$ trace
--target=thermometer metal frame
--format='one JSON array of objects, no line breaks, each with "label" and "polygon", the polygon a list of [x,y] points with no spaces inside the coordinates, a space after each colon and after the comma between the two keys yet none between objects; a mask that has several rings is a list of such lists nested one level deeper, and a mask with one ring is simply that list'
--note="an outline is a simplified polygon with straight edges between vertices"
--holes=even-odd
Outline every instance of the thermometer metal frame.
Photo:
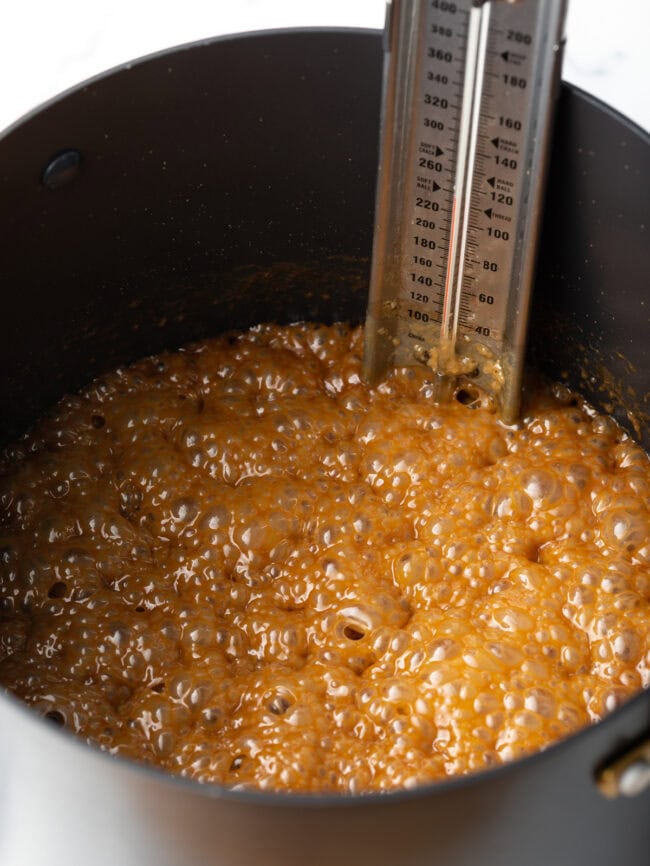
[{"label": "thermometer metal frame", "polygon": [[366,324],[364,371],[368,381],[375,381],[391,367],[425,363],[436,375],[438,399],[449,399],[460,376],[473,382],[496,402],[507,424],[518,416],[526,332],[551,135],[554,104],[559,85],[566,0],[484,0],[394,0],[387,8],[382,125],[370,293]]}]

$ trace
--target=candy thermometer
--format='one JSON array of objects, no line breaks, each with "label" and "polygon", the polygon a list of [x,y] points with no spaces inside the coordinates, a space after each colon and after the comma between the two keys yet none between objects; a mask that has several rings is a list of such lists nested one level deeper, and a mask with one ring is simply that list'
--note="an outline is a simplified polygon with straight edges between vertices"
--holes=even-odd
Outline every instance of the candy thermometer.
[{"label": "candy thermometer", "polygon": [[449,399],[464,381],[463,394],[473,394],[472,382],[495,402],[507,424],[518,416],[527,323],[555,99],[559,84],[566,0],[392,0],[387,9],[382,128],[370,294],[366,326],[365,375],[373,382],[391,366],[423,364],[432,368],[438,400]]}]

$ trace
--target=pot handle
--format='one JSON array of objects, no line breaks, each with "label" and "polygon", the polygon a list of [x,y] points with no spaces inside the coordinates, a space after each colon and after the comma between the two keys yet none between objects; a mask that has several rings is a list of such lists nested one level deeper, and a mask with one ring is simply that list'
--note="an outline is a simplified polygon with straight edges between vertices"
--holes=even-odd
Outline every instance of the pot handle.
[{"label": "pot handle", "polygon": [[629,797],[637,796],[650,788],[650,736],[649,734],[622,753],[619,752],[613,760],[611,759],[597,770],[596,777],[596,783],[601,793],[609,799],[614,799],[620,796]]}]

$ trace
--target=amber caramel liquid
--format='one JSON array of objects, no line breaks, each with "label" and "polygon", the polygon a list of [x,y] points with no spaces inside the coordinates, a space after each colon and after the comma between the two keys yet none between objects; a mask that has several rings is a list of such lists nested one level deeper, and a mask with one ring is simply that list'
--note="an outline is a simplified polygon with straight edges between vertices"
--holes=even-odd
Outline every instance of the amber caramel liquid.
[{"label": "amber caramel liquid", "polygon": [[529,394],[522,423],[508,429],[484,407],[434,404],[426,370],[399,369],[373,389],[361,382],[362,331],[341,326],[265,326],[138,362],[92,383],[80,396],[66,398],[0,460],[0,682],[40,712],[104,749],[203,781],[268,789],[355,793],[412,786],[506,762],[543,747],[602,717],[650,682],[650,464],[646,455],[616,425],[561,388]]}]

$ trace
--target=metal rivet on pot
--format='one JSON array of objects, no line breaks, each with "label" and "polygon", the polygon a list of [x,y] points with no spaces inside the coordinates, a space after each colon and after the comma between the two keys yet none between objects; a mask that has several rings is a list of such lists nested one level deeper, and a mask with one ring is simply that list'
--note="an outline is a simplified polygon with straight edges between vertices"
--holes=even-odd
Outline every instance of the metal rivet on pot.
[{"label": "metal rivet on pot", "polygon": [[41,179],[44,186],[52,190],[55,190],[69,183],[79,174],[82,158],[80,152],[74,149],[70,149],[59,154],[52,159],[43,171]]},{"label": "metal rivet on pot", "polygon": [[650,787],[650,762],[643,760],[638,760],[628,766],[622,773],[620,777],[618,786],[621,795],[629,797],[636,796]]},{"label": "metal rivet on pot", "polygon": [[596,781],[599,789],[603,795],[609,799],[613,799],[620,796],[629,797],[634,797],[650,789],[650,739],[645,739],[604,766],[597,774]]}]

